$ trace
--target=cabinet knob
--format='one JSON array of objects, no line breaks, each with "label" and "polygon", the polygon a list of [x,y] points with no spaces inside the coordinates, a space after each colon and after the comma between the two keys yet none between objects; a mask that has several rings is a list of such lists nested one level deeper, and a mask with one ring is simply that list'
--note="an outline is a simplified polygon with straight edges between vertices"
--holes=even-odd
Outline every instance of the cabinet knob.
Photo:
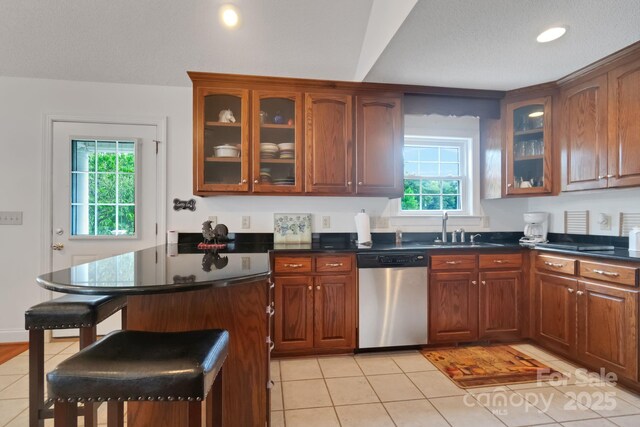
[{"label": "cabinet knob", "polygon": [[259,183],[259,180],[255,179],[257,180],[254,180],[254,183],[257,184]]},{"label": "cabinet knob", "polygon": [[570,288],[569,288],[566,290],[570,293],[573,293],[574,291],[574,289]]},{"label": "cabinet knob", "polygon": [[352,185],[352,181],[348,181],[347,184],[347,185],[351,186],[349,185]]},{"label": "cabinet knob", "polygon": [[508,183],[507,186],[508,187],[512,187],[512,183]]},{"label": "cabinet knob", "polygon": [[363,185],[363,182],[359,181],[361,182],[358,182],[358,185]]},{"label": "cabinet knob", "polygon": [[475,280],[471,282],[474,286],[475,285],[477,284],[477,280],[476,282]]},{"label": "cabinet knob", "polygon": [[320,286],[318,286],[320,285],[316,286],[316,290],[320,290]]},{"label": "cabinet knob", "polygon": [[483,285],[486,285],[486,281],[481,281],[482,286]]},{"label": "cabinet knob", "polygon": [[242,182],[243,183],[247,183],[247,179],[243,179]]},{"label": "cabinet knob", "polygon": [[312,285],[308,286],[308,290],[312,290],[312,286],[310,286]]},{"label": "cabinet knob", "polygon": [[579,296],[583,295],[585,293],[582,291],[578,291],[575,293]]}]

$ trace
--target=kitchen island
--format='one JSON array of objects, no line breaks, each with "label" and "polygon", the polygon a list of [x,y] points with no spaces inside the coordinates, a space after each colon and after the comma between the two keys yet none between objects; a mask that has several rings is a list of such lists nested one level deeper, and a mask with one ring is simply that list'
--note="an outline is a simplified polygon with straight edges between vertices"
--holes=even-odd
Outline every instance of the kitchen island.
[{"label": "kitchen island", "polygon": [[[230,335],[229,355],[225,363],[223,385],[224,425],[262,427],[269,421],[269,372],[271,297],[268,253],[218,253],[187,250],[178,252],[176,247],[162,245],[156,247],[128,253],[42,275],[37,280],[42,287],[58,292],[84,294],[128,295],[127,329],[166,332],[219,328],[228,330]],[[187,403],[183,402],[129,402],[127,412],[128,426],[181,426],[186,418]]]}]

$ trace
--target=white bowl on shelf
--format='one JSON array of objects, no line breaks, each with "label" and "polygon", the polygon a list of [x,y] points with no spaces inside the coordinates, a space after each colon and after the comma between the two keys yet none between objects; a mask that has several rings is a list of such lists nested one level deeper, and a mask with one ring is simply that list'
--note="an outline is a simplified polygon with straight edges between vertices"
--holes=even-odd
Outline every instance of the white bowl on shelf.
[{"label": "white bowl on shelf", "polygon": [[283,143],[277,144],[278,147],[280,151],[291,151],[295,149],[295,143],[289,142],[287,143]]},{"label": "white bowl on shelf", "polygon": [[239,157],[240,151],[237,147],[232,145],[226,144],[214,147],[215,158],[216,157]]}]

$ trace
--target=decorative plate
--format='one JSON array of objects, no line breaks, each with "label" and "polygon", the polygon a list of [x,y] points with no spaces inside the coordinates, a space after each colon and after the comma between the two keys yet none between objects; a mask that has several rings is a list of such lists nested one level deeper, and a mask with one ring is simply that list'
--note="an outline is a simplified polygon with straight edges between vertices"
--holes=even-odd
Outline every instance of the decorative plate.
[{"label": "decorative plate", "polygon": [[311,214],[280,214],[276,213],[274,216],[274,243],[311,243],[312,239],[311,226]]}]

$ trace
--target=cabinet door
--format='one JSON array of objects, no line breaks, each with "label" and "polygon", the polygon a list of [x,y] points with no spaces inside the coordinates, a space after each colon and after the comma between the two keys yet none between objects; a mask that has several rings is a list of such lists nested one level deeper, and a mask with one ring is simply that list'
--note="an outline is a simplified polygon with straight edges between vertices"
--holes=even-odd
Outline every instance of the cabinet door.
[{"label": "cabinet door", "polygon": [[536,274],[536,340],[559,353],[575,355],[576,339],[576,300],[577,280],[554,275]]},{"label": "cabinet door", "polygon": [[403,145],[402,102],[401,97],[383,97],[357,96],[356,101],[356,193],[370,195],[403,196],[403,162],[402,149]]},{"label": "cabinet door", "polygon": [[506,104],[506,120],[507,125],[506,134],[506,186],[505,191],[507,195],[518,194],[531,194],[550,193],[552,189],[552,176],[551,167],[552,163],[551,104],[551,96]]},{"label": "cabinet door", "polygon": [[562,161],[562,191],[569,191],[602,188],[607,187],[607,140],[608,136],[607,119],[607,76],[604,74],[586,82],[563,90],[561,95],[562,103],[561,136]]},{"label": "cabinet door", "polygon": [[218,89],[206,87],[195,87],[194,97],[194,193],[205,195],[209,192],[247,192],[249,187],[249,91],[244,89]]},{"label": "cabinet door", "polygon": [[305,191],[314,193],[343,194],[351,193],[353,189],[353,162],[352,153],[353,149],[352,96],[347,94],[321,94],[307,93],[305,97],[306,124],[305,141],[305,168],[306,172]]},{"label": "cabinet door", "polygon": [[584,281],[580,281],[577,295],[578,307],[578,357],[587,364],[596,367],[601,367],[633,380],[638,380],[638,295],[637,290],[626,290]]},{"label": "cabinet door", "polygon": [[522,275],[522,271],[496,271],[480,273],[479,302],[479,338],[518,338],[520,334],[519,311],[519,299]]},{"label": "cabinet door", "polygon": [[270,91],[252,91],[253,104],[252,113],[253,131],[252,186],[253,192],[287,193],[296,192],[301,192],[303,188],[302,181],[303,150],[302,143],[302,94],[298,92]]},{"label": "cabinet door", "polygon": [[635,62],[619,67],[609,72],[609,151],[608,160],[609,164],[608,173],[613,176],[609,179],[609,187],[630,186],[640,185],[640,146],[640,59]]},{"label": "cabinet door", "polygon": [[275,277],[275,312],[274,317],[275,329],[274,334],[275,350],[280,351],[302,349],[309,349],[313,347],[313,277],[297,276],[293,277]]},{"label": "cabinet door", "polygon": [[478,292],[476,276],[476,272],[443,272],[431,274],[429,284],[429,342],[455,342],[476,340],[478,336]]},{"label": "cabinet door", "polygon": [[352,275],[343,276],[319,276],[315,278],[314,319],[314,346],[318,348],[338,347],[343,348],[353,348],[355,332],[355,282]]}]

